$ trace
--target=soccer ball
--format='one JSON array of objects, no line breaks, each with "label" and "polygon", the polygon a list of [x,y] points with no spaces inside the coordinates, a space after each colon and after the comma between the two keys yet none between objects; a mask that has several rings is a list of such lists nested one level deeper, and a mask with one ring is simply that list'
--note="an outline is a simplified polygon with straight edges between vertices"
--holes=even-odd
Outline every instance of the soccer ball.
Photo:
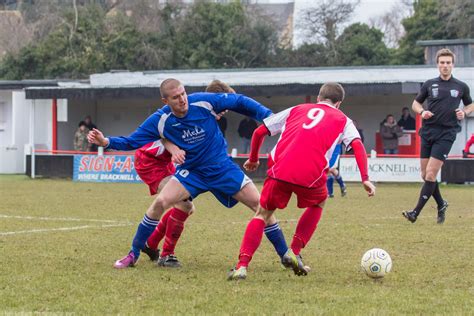
[{"label": "soccer ball", "polygon": [[389,273],[392,267],[392,261],[390,256],[385,250],[378,248],[374,248],[369,250],[362,256],[361,263],[362,268],[369,277],[374,278],[382,278],[385,274]]}]

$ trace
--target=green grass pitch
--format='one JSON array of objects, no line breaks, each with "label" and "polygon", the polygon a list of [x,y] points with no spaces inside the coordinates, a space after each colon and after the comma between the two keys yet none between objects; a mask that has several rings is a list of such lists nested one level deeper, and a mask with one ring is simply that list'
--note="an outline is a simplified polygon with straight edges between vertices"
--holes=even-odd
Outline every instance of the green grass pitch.
[{"label": "green grass pitch", "polygon": [[[327,202],[322,219],[312,241],[302,252],[305,263],[313,268],[307,277],[297,277],[281,267],[274,251],[265,237],[251,264],[247,281],[226,282],[227,271],[235,264],[245,227],[252,214],[241,204],[229,210],[222,206],[208,193],[195,200],[197,211],[188,220],[176,253],[184,267],[178,270],[159,268],[142,256],[136,268],[117,271],[112,268],[112,262],[126,254],[137,225],[152,200],[143,184],[116,184],[76,183],[64,180],[31,180],[22,176],[0,176],[0,314],[35,313],[116,314],[228,314],[309,315],[326,314],[349,315],[444,314],[449,315],[472,314],[474,310],[474,195],[472,186],[442,185],[441,191],[450,204],[445,225],[437,225],[435,205],[431,200],[415,225],[401,217],[401,211],[413,206],[418,196],[419,184],[379,184],[376,197],[368,199],[360,185],[350,184],[347,197],[337,196]],[[380,281],[369,280],[359,269],[361,255],[372,247],[380,247],[389,252],[393,261],[393,271]],[[288,209],[276,213],[289,243],[300,213],[292,199]]]}]

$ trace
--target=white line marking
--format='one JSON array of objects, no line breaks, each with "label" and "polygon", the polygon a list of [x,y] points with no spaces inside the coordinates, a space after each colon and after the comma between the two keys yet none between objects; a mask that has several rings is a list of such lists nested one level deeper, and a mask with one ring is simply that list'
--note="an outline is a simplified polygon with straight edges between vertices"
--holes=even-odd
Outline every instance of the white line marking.
[{"label": "white line marking", "polygon": [[72,231],[85,229],[94,228],[102,228],[119,227],[130,226],[133,224],[129,223],[123,223],[121,224],[112,224],[96,226],[88,225],[72,227],[55,228],[49,229],[36,229],[20,231],[2,232],[0,232],[0,236],[4,236],[20,234],[39,233],[45,232],[60,231]]},{"label": "white line marking", "polygon": [[28,216],[24,216],[10,215],[0,214],[0,218],[11,218],[15,219],[34,220],[55,221],[76,221],[81,222],[79,221],[89,222],[110,223],[126,223],[122,221],[112,220],[89,219],[74,218],[64,217],[55,218],[53,217],[42,217]]}]

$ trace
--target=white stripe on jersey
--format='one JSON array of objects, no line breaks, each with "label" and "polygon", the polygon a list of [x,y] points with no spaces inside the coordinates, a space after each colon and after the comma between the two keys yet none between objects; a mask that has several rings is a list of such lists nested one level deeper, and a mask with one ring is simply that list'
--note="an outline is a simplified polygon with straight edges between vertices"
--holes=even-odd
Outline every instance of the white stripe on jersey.
[{"label": "white stripe on jersey", "polygon": [[351,144],[353,140],[357,138],[361,138],[359,133],[352,120],[346,116],[347,120],[342,136],[341,135],[342,138],[340,142],[344,143],[346,150],[350,150],[351,148],[350,144]]},{"label": "white stripe on jersey", "polygon": [[212,115],[216,117],[217,115],[213,109],[213,107],[211,103],[204,101],[198,101],[200,102],[195,102],[190,104],[193,105],[200,107],[205,108],[210,111]]},{"label": "white stripe on jersey", "polygon": [[279,133],[283,132],[287,117],[288,117],[291,111],[295,106],[292,107],[275,114],[273,114],[263,120],[263,122],[269,131],[271,136],[273,136]]},{"label": "white stripe on jersey", "polygon": [[165,148],[161,140],[158,140],[154,142],[153,143],[150,147],[145,150],[147,151],[151,151],[156,148],[158,148],[157,152],[156,152],[155,156],[157,156],[157,157],[164,153],[165,149]]},{"label": "white stripe on jersey", "polygon": [[164,129],[165,123],[168,118],[171,114],[171,113],[166,114],[166,113],[161,116],[159,121],[158,124],[158,131],[160,135],[161,138],[165,138],[164,135]]}]

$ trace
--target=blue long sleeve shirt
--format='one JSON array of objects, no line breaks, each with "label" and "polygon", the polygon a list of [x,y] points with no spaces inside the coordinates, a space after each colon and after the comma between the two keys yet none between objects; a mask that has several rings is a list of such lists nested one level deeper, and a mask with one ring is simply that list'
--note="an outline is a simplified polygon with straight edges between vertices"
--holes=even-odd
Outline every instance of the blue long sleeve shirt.
[{"label": "blue long sleeve shirt", "polygon": [[188,96],[188,112],[183,118],[176,117],[171,111],[170,106],[165,106],[151,115],[130,135],[126,137],[109,137],[109,148],[120,150],[133,150],[139,148],[148,143],[161,138],[166,138],[186,152],[186,161],[179,169],[198,169],[216,165],[228,159],[227,150],[227,144],[218,126],[215,116],[222,111],[229,110],[248,116],[260,121],[272,114],[270,110],[256,101],[243,95],[237,94],[195,93]]}]

